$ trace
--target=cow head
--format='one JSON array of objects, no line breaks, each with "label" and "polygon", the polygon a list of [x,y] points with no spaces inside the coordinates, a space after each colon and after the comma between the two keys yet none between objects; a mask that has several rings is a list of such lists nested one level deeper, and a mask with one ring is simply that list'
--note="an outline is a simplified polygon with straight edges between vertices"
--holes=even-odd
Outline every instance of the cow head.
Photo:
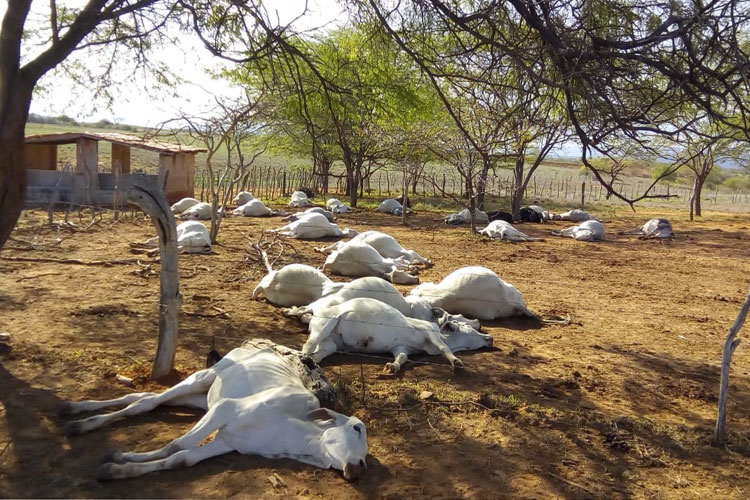
[{"label": "cow head", "polygon": [[366,461],[368,449],[365,425],[357,417],[351,417],[323,408],[319,408],[308,413],[308,417],[324,428],[320,441],[322,451],[324,455],[323,459],[332,467],[343,471],[344,477],[348,480],[355,480],[362,476],[367,468]]},{"label": "cow head", "polygon": [[441,336],[446,345],[454,352],[484,348],[493,346],[493,339],[490,335],[481,333],[467,324],[454,321],[446,321],[440,327]]},{"label": "cow head", "polygon": [[469,319],[460,314],[451,314],[439,307],[432,307],[431,309],[433,318],[441,328],[445,323],[450,322],[465,324],[476,330],[480,330],[481,324],[479,320],[473,319]]}]

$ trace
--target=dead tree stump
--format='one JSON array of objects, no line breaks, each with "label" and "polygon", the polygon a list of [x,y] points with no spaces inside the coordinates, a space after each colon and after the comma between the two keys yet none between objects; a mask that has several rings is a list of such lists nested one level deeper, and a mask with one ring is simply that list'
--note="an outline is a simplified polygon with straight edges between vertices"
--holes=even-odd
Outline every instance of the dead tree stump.
[{"label": "dead tree stump", "polygon": [[242,348],[254,351],[269,348],[273,349],[284,360],[288,362],[293,369],[298,372],[303,383],[318,399],[322,407],[328,408],[335,411],[337,402],[337,395],[335,390],[325,376],[322,370],[311,358],[303,357],[301,352],[273,342],[267,339],[251,339],[246,341],[242,344]]},{"label": "dead tree stump", "polygon": [[172,371],[176,350],[178,330],[178,317],[182,302],[182,297],[179,291],[178,256],[176,222],[163,191],[144,177],[133,175],[127,195],[127,201],[139,207],[152,218],[158,232],[161,260],[159,315],[159,335],[156,355],[152,367],[151,378],[157,380],[167,376]]}]

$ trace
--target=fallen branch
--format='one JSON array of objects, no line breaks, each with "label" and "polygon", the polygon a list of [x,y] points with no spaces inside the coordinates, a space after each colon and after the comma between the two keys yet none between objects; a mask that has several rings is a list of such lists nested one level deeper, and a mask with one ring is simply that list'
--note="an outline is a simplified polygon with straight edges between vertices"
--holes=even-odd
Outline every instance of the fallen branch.
[{"label": "fallen branch", "polygon": [[223,317],[229,319],[228,313],[222,309],[215,306],[210,307],[218,312],[216,313],[208,313],[188,311],[183,310],[182,312],[187,315],[196,317],[209,318]]},{"label": "fallen branch", "polygon": [[54,272],[49,272],[47,273],[42,273],[34,275],[21,277],[16,280],[18,282],[29,279],[33,279],[41,277],[53,275],[58,275],[62,273]]},{"label": "fallen branch", "polygon": [[579,489],[595,497],[596,492],[579,484],[569,480],[557,474],[548,471],[548,475],[569,485]]},{"label": "fallen branch", "polygon": [[[0,256],[0,259],[12,261],[31,262],[45,262],[74,265],[101,266],[110,267],[116,265],[128,265],[138,263],[140,259],[127,259],[103,260],[85,261],[77,259],[59,258],[41,258],[29,257],[7,256]],[[152,263],[157,263],[161,260],[157,259],[150,262]]]}]

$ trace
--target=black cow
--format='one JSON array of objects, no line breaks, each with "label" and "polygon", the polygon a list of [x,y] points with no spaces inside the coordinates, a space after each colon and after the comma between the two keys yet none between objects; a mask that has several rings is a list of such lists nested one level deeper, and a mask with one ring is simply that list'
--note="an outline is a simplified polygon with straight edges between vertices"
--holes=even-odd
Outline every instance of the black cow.
[{"label": "black cow", "polygon": [[487,212],[487,215],[490,222],[497,220],[501,220],[513,224],[513,219],[512,214],[499,210]]},{"label": "black cow", "polygon": [[528,207],[520,208],[519,215],[520,221],[524,222],[543,223],[543,219],[542,214]]},{"label": "black cow", "polygon": [[298,187],[297,187],[296,191],[300,191],[302,192],[310,199],[314,198],[314,193],[310,188],[302,186]]},{"label": "black cow", "polygon": [[[394,199],[404,206],[403,205],[403,195],[404,194],[400,195],[396,198]],[[407,201],[406,206],[407,208],[411,208],[411,199],[407,197]]]}]

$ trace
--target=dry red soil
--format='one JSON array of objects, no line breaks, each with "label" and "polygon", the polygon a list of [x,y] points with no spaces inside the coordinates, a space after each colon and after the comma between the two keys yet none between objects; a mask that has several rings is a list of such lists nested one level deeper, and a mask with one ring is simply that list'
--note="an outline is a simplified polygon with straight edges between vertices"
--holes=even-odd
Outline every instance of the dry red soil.
[{"label": "dry red soil", "polygon": [[[156,343],[159,266],[149,256],[131,254],[129,244],[153,236],[154,228],[148,219],[127,215],[114,225],[110,214],[85,231],[60,233],[62,244],[29,250],[11,241],[0,255],[0,331],[10,333],[10,343],[0,343],[0,496],[7,497],[430,498],[747,498],[750,494],[750,349],[741,343],[733,359],[726,448],[711,447],[722,346],[750,282],[750,215],[711,214],[692,224],[680,214],[670,215],[678,238],[666,244],[615,234],[654,215],[625,213],[605,222],[610,240],[602,243],[586,243],[548,236],[565,223],[521,226],[527,233],[547,240],[514,245],[471,236],[466,228],[443,227],[438,214],[420,213],[404,228],[396,218],[364,211],[341,217],[341,227],[383,230],[435,262],[419,278],[434,282],[463,265],[484,265],[520,289],[530,309],[545,317],[571,315],[570,325],[548,325],[529,320],[498,321],[483,328],[495,338],[495,349],[460,354],[467,369],[455,374],[443,358],[419,356],[396,378],[380,377],[386,358],[333,355],[322,363],[330,379],[341,389],[342,409],[366,422],[369,438],[368,474],[357,483],[347,483],[338,471],[317,469],[296,462],[230,454],[187,468],[102,484],[93,478],[101,457],[114,447],[137,452],[158,448],[189,429],[200,414],[175,408],[158,409],[82,436],[64,437],[55,409],[62,400],[109,398],[135,391],[164,389],[147,378]],[[264,301],[250,300],[251,291],[264,273],[250,246],[262,230],[280,225],[279,219],[226,219],[213,255],[180,256],[183,306],[176,364],[181,376],[202,368],[213,337],[219,349],[226,352],[248,338],[264,337],[298,349],[306,339],[306,328]],[[26,210],[14,235],[20,241],[53,242],[58,234],[45,225],[46,212]],[[301,261],[319,267],[325,258],[312,250],[321,243],[293,241],[275,265]],[[43,259],[78,259],[85,262],[142,258],[108,266],[50,262]],[[135,377],[135,389],[116,382],[116,373]],[[415,394],[432,391],[435,398],[423,405]],[[275,488],[268,477],[275,474],[282,482]]]}]

